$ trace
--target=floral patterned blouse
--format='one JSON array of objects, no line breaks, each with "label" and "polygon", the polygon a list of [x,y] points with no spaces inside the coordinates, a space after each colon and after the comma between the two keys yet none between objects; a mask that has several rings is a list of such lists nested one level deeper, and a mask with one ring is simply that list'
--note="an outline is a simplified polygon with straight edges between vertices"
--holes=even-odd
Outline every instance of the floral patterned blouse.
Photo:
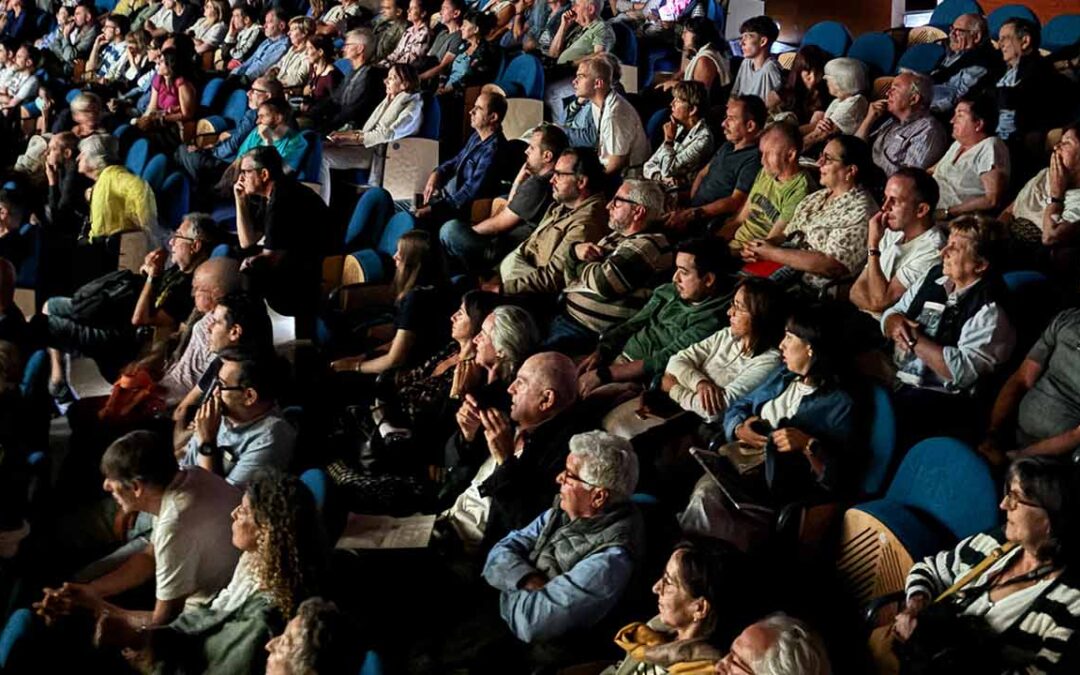
[{"label": "floral patterned blouse", "polygon": [[[850,276],[858,275],[866,261],[867,247],[868,221],[878,209],[877,203],[866,189],[856,186],[836,198],[828,199],[830,190],[822,189],[809,195],[797,206],[791,221],[786,228],[786,234],[789,239],[796,233],[803,233],[808,250],[821,252],[835,259],[846,267]],[[822,288],[831,280],[826,277],[808,273],[803,275],[803,282],[814,288]]]},{"label": "floral patterned blouse", "polygon": [[396,379],[398,394],[397,400],[405,422],[410,426],[423,421],[439,417],[448,400],[459,398],[475,383],[475,375],[481,371],[472,357],[459,361],[455,367],[447,369],[438,375],[434,375],[436,369],[441,362],[459,353],[460,345],[455,340],[414,368],[400,372]]},{"label": "floral patterned blouse", "polygon": [[385,67],[398,63],[413,65],[426,55],[430,43],[431,29],[425,24],[411,25],[405,30],[395,49],[378,65]]}]

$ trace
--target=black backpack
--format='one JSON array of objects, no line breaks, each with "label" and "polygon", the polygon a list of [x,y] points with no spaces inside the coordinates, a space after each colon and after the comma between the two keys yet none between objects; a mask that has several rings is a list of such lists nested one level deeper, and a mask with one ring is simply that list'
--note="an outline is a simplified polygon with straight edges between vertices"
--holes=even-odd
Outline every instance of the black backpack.
[{"label": "black backpack", "polygon": [[119,323],[125,324],[129,322],[144,283],[144,277],[126,269],[111,272],[89,282],[77,289],[72,298],[72,320],[89,325],[110,326]]}]

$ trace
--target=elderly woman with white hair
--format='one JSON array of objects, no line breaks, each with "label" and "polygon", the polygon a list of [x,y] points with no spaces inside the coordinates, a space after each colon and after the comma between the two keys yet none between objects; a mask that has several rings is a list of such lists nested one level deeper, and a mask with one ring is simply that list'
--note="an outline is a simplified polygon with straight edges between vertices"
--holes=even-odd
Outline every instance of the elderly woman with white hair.
[{"label": "elderly woman with white hair", "polygon": [[829,92],[834,98],[826,110],[824,118],[804,137],[804,147],[811,148],[838,134],[853,134],[865,117],[870,103],[864,94],[868,86],[868,78],[865,65],[856,59],[848,58],[835,58],[826,63],[824,74]]},{"label": "elderly woman with white hair", "polygon": [[778,612],[747,627],[733,642],[727,656],[716,664],[715,671],[718,675],[740,675],[747,673],[766,675],[829,675],[831,671],[830,661],[822,640],[802,621]]},{"label": "elderly woman with white hair", "polygon": [[484,566],[483,578],[500,593],[499,613],[512,633],[522,642],[549,641],[574,632],[578,634],[602,621],[618,604],[641,559],[644,531],[641,517],[631,499],[638,477],[638,459],[629,442],[601,431],[591,431],[571,437],[564,470],[557,478],[560,489],[554,504],[524,528],[512,532],[493,547]]},{"label": "elderly woman with white hair", "polygon": [[130,172],[119,160],[119,146],[116,137],[105,135],[93,135],[79,142],[79,152],[77,160],[78,171],[94,182],[89,195],[90,211],[90,227],[88,235],[91,242],[125,232],[142,230],[153,238],[158,224],[155,196],[149,184],[140,177]]}]

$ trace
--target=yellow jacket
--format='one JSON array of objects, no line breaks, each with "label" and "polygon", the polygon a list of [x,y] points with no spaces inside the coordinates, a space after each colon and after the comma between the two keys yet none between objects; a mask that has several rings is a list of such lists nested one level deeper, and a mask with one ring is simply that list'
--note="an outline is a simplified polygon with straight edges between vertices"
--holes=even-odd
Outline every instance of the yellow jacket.
[{"label": "yellow jacket", "polygon": [[149,184],[120,165],[112,165],[103,169],[93,187],[90,204],[90,240],[128,231],[142,230],[149,235],[157,224],[157,213],[155,196]]}]

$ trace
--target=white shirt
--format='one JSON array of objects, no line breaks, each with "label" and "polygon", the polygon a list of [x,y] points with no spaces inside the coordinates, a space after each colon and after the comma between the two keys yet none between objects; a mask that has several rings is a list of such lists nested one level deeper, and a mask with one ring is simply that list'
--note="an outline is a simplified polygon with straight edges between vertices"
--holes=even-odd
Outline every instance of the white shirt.
[{"label": "white shirt", "polygon": [[[1013,215],[1017,218],[1025,218],[1041,228],[1043,219],[1043,211],[1050,202],[1050,194],[1048,185],[1049,175],[1049,168],[1044,168],[1025,185],[1018,194],[1013,205]],[[1080,221],[1080,188],[1068,189],[1064,197],[1065,201],[1062,219],[1069,222],[1075,222]]]},{"label": "white shirt", "polygon": [[905,289],[909,289],[923,278],[929,269],[941,261],[941,251],[947,240],[947,234],[940,228],[935,225],[911,241],[903,242],[904,232],[886,229],[879,244],[881,254],[879,263],[884,276],[888,279],[898,278]]},{"label": "white shirt", "polygon": [[777,428],[781,420],[790,419],[796,415],[803,399],[813,393],[818,388],[794,378],[780,395],[764,404],[761,410],[760,417],[770,424],[773,428]]},{"label": "white shirt", "polygon": [[599,159],[606,166],[611,155],[630,155],[625,171],[636,168],[640,175],[641,167],[651,156],[651,148],[639,115],[635,108],[622,96],[613,91],[606,97],[602,110],[593,105],[592,112],[599,136]]},{"label": "white shirt", "polygon": [[869,102],[863,94],[856,94],[842,100],[838,98],[833,100],[825,111],[825,117],[833,122],[843,134],[854,134],[865,117],[869,107]]},{"label": "white shirt", "polygon": [[483,463],[468,487],[455,501],[452,507],[441,515],[448,519],[461,540],[467,545],[479,545],[483,538],[487,523],[490,510],[491,499],[480,495],[479,487],[490,477],[498,466],[493,457],[489,456]]},{"label": "white shirt", "polygon": [[934,178],[939,185],[940,195],[937,207],[941,210],[955,206],[969,199],[985,195],[985,188],[980,177],[994,168],[1002,170],[1007,181],[1010,173],[1010,163],[1008,150],[1004,142],[994,136],[989,136],[973,146],[961,155],[959,142],[953,142],[934,170]]}]

